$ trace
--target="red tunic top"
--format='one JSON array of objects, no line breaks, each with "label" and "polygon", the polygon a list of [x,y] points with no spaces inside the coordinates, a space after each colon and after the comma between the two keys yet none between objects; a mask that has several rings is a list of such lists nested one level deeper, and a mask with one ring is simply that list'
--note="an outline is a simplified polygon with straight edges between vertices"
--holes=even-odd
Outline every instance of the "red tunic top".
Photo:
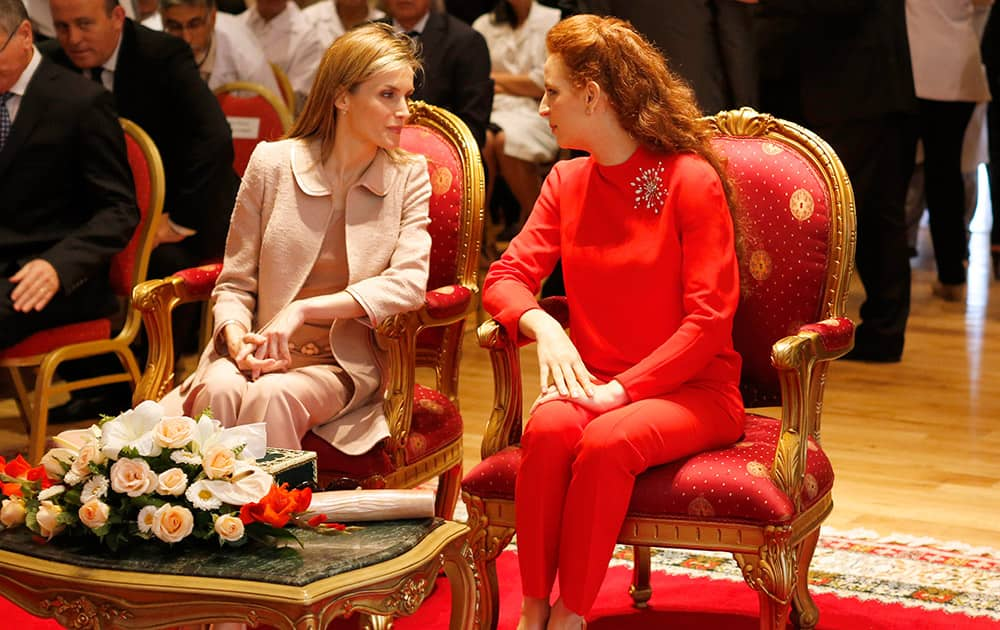
[{"label": "red tunic top", "polygon": [[528,221],[500,260],[491,266],[484,287],[484,306],[516,340],[521,314],[538,306],[535,295],[561,255],[570,314],[570,335],[588,369],[601,380],[617,379],[633,401],[668,394],[683,384],[720,385],[737,398],[741,359],[732,345],[732,325],[739,298],[739,277],[731,216],[720,179],[710,164],[694,154],[660,154],[641,147],[623,164],[602,167],[589,157],[557,163],[548,177]]}]

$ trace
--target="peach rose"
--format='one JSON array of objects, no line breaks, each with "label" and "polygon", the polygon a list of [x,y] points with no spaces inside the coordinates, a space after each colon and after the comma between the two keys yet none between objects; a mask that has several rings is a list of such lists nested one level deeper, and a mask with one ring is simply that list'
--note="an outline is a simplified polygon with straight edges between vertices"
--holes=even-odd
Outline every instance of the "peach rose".
[{"label": "peach rose", "polygon": [[106,524],[110,513],[110,507],[105,503],[95,498],[83,504],[78,511],[78,516],[81,522],[87,527],[91,529],[98,529]]},{"label": "peach rose", "polygon": [[182,469],[174,467],[167,470],[159,474],[156,492],[161,495],[179,496],[185,492],[188,480],[186,475]]},{"label": "peach rose", "polygon": [[82,446],[71,466],[70,471],[76,475],[76,479],[81,480],[88,478],[91,475],[90,464],[101,464],[106,459],[101,450],[99,444],[92,442]]},{"label": "peach rose", "polygon": [[25,523],[26,511],[23,499],[18,496],[13,496],[2,501],[2,507],[0,507],[0,524],[5,528],[15,528]]},{"label": "peach rose", "polygon": [[158,477],[145,460],[126,458],[121,458],[110,468],[110,478],[112,489],[116,492],[128,495],[133,498],[155,491],[158,483]]},{"label": "peach rose", "polygon": [[236,460],[235,455],[231,449],[221,445],[210,447],[207,451],[202,454],[202,466],[208,478],[213,479],[218,479],[230,476],[234,472]]},{"label": "peach rose", "polygon": [[243,538],[244,534],[244,525],[241,519],[237,516],[227,514],[219,516],[215,519],[214,530],[222,540],[230,542],[235,542]]},{"label": "peach rose", "polygon": [[49,540],[62,531],[65,525],[56,521],[62,511],[61,507],[54,504],[50,501],[46,500],[40,502],[36,516],[36,520],[39,528],[39,534]]},{"label": "peach rose", "polygon": [[166,504],[157,509],[153,516],[152,531],[156,537],[165,542],[170,543],[178,542],[188,536],[193,531],[194,521],[193,515],[187,507]]},{"label": "peach rose", "polygon": [[175,416],[171,417],[165,417],[158,422],[153,429],[153,441],[161,447],[174,449],[182,448],[188,445],[194,437],[196,429],[196,424],[193,419],[183,416]]}]

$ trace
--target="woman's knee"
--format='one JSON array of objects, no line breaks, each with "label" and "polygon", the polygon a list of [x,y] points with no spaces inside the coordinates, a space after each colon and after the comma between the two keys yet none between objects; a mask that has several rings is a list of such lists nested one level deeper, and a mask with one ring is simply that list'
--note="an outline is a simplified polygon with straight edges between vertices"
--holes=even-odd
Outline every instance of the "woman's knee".
[{"label": "woman's knee", "polygon": [[527,424],[522,440],[522,448],[543,448],[547,450],[554,448],[569,452],[573,450],[582,433],[586,414],[582,408],[565,401],[558,400],[545,403],[539,406],[531,416]]}]

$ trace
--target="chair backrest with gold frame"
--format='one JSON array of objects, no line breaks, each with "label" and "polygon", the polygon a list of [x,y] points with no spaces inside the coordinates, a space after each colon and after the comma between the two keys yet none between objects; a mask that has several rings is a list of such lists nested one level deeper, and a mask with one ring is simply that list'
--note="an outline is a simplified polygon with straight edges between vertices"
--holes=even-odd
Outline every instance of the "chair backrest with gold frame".
[{"label": "chair backrest with gold frame", "polygon": [[292,117],[290,110],[281,97],[260,84],[239,81],[227,83],[215,88],[214,92],[227,119],[232,131],[234,151],[233,169],[242,177],[254,149],[260,141],[275,140],[283,136],[291,127]]},{"label": "chair backrest with gold frame", "polygon": [[[303,438],[302,448],[317,452],[317,468],[321,484],[341,480],[370,487],[412,487],[436,477],[439,481],[437,499],[438,515],[450,516],[457,500],[463,455],[462,422],[457,405],[458,365],[466,319],[478,310],[478,259],[482,230],[484,187],[483,169],[478,147],[467,127],[453,114],[435,106],[414,101],[401,141],[402,148],[426,157],[432,190],[429,206],[432,242],[427,296],[423,308],[387,318],[377,328],[376,340],[386,352],[384,408],[392,435],[363,456],[347,456],[311,432]],[[140,388],[143,398],[161,398],[173,382],[173,358],[170,310],[179,303],[208,299],[221,266],[215,264],[182,271],[168,278],[149,281],[135,290],[150,339],[149,363]],[[428,368],[434,373],[434,385],[425,386],[416,382],[417,367]]]},{"label": "chair backrest with gold frame", "polygon": [[292,115],[293,119],[296,112],[296,98],[294,89],[287,75],[280,66],[272,62],[269,64],[276,81],[281,91],[281,96],[288,110]]},{"label": "chair backrest with gold frame", "polygon": [[[761,601],[761,628],[783,628],[791,605],[802,627],[812,627],[819,616],[804,579],[819,533],[819,525],[832,509],[833,469],[820,444],[820,414],[828,364],[852,348],[854,324],[844,316],[854,255],[855,228],[853,196],[846,172],[831,148],[817,136],[797,125],[746,109],[721,113],[707,120],[716,132],[715,145],[724,158],[740,204],[734,213],[739,237],[742,297],[734,327],[734,341],[744,360],[741,386],[748,409],[760,405],[782,405],[780,419],[747,411],[745,434],[739,443],[652,468],[638,476],[618,542],[635,546],[635,576],[630,593],[640,608],[650,598],[650,546],[731,551]],[[514,486],[520,459],[522,396],[518,348],[495,321],[487,321],[478,330],[480,345],[490,351],[496,386],[493,409],[482,443],[482,461],[463,480],[463,497],[468,508],[473,553],[490,591],[481,613],[481,627],[497,627],[496,559],[515,531]],[[569,323],[565,300],[548,300],[541,305],[562,322]]]},{"label": "chair backrest with gold frame", "polygon": [[[29,459],[36,463],[43,453],[46,441],[49,399],[54,395],[109,383],[128,382],[135,388],[140,381],[140,371],[130,346],[138,334],[141,323],[139,312],[129,306],[124,324],[115,336],[111,336],[110,319],[84,321],[39,331],[15,345],[0,352],[0,367],[8,367],[14,383],[18,406],[30,434]],[[128,163],[132,171],[140,221],[126,247],[112,258],[110,268],[110,285],[116,294],[128,301],[133,287],[145,280],[156,228],[162,212],[165,194],[165,178],[160,154],[149,135],[132,121],[122,118],[120,122],[124,132]],[[116,354],[124,371],[110,374],[91,376],[85,379],[53,383],[56,368],[65,361],[110,353]],[[29,391],[22,374],[21,369],[36,370],[33,391]]]}]

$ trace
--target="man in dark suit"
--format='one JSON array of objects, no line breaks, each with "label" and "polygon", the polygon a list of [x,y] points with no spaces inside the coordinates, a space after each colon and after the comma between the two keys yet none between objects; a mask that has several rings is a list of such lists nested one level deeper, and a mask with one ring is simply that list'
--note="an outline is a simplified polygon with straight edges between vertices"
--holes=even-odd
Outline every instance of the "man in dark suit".
[{"label": "man in dark suit", "polygon": [[0,109],[0,270],[0,348],[7,348],[40,329],[107,316],[118,308],[107,281],[110,258],[127,244],[139,220],[122,131],[109,93],[81,76],[65,70],[44,59],[34,47],[31,26],[21,0],[0,0]]},{"label": "man in dark suit", "polygon": [[230,129],[218,102],[199,75],[189,46],[181,39],[143,27],[127,19],[117,0],[50,0],[58,40],[43,43],[42,52],[58,63],[100,81],[113,95],[119,114],[134,121],[151,136],[163,159],[166,178],[165,220],[161,222],[150,264],[149,276],[160,277],[212,258],[221,257],[239,180],[232,167],[233,151]]},{"label": "man in dark suit", "polygon": [[906,193],[914,162],[916,141],[916,104],[906,25],[904,0],[760,0],[766,14],[790,20],[790,30],[798,36],[785,56],[799,61],[797,77],[800,99],[798,106],[803,124],[829,142],[844,164],[852,184],[856,201],[858,236],[855,262],[867,296],[860,313],[862,321],[857,329],[855,349],[844,358],[880,362],[900,361],[910,302],[910,272],[904,208]]},{"label": "man in dark suit", "polygon": [[387,0],[385,4],[392,23],[397,29],[411,34],[420,41],[423,57],[423,77],[418,82],[413,97],[444,108],[457,115],[470,129],[480,148],[484,145],[492,107],[493,91],[489,51],[484,38],[467,24],[449,14],[431,10],[430,0]]},{"label": "man in dark suit", "polygon": [[[200,76],[189,45],[180,38],[143,27],[126,18],[117,0],[50,0],[57,41],[44,42],[40,47],[51,60],[103,84],[112,94],[119,114],[139,124],[152,138],[162,157],[166,180],[165,215],[158,228],[148,271],[149,277],[161,277],[222,255],[239,180],[232,167],[233,157],[231,130],[215,97]],[[69,404],[50,410],[50,421],[81,418],[117,411],[130,406],[131,394],[125,386],[110,386],[75,394]],[[178,343],[194,345],[197,341],[197,312],[174,314]],[[71,378],[81,373],[110,371],[112,363],[97,360],[86,365],[66,366],[65,375]]]}]

